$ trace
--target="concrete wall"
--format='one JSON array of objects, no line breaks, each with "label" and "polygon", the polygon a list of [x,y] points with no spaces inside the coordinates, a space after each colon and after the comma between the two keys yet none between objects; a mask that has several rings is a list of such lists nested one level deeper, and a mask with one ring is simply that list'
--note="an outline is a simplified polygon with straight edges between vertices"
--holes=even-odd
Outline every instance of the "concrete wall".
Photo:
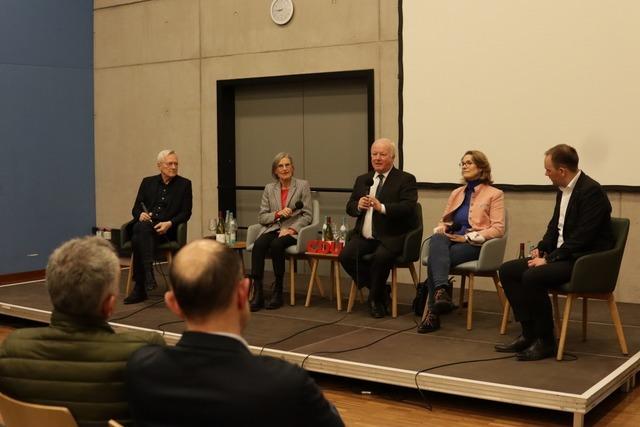
[{"label": "concrete wall", "polygon": [[[216,80],[364,69],[375,69],[375,134],[396,139],[398,135],[397,66],[397,0],[295,0],[295,13],[291,22],[283,27],[276,26],[269,18],[270,1],[244,0],[156,0],[140,2],[123,0],[94,0],[96,201],[98,225],[116,226],[129,219],[131,206],[141,177],[155,173],[155,153],[166,146],[176,149],[180,156],[180,173],[194,182],[194,214],[189,226],[190,239],[207,233],[206,220],[217,213]],[[553,193],[508,193],[506,197],[511,223],[507,258],[515,257],[519,241],[537,241],[546,227],[553,205]],[[640,195],[611,193],[614,215],[631,217],[631,232],[617,294],[619,300],[640,302],[640,292],[634,286],[640,272],[635,262]],[[424,207],[425,236],[441,214],[449,191],[420,191],[420,200]]]}]

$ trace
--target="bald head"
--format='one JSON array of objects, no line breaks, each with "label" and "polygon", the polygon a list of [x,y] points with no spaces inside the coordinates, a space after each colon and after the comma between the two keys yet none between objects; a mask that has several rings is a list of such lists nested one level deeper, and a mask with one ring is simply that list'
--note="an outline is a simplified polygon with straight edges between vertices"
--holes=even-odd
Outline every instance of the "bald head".
[{"label": "bald head", "polygon": [[242,278],[242,273],[238,256],[233,250],[208,238],[190,243],[178,252],[172,264],[170,273],[172,289],[185,317],[200,317],[207,316],[215,312],[224,310],[232,303],[233,295],[238,283]]},{"label": "bald head", "polygon": [[392,168],[395,158],[396,147],[394,142],[387,138],[381,138],[373,142],[371,149],[371,163],[374,170],[378,173],[385,173]]}]

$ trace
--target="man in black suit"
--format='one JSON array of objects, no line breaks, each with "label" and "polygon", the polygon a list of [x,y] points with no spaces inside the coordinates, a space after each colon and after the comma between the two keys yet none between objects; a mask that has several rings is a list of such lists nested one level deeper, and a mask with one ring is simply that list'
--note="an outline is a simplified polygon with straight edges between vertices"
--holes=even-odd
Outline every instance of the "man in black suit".
[{"label": "man in black suit", "polygon": [[496,352],[516,352],[518,360],[526,361],[537,360],[553,356],[556,351],[552,310],[547,290],[561,285],[570,280],[575,260],[584,254],[610,249],[615,244],[611,226],[611,206],[606,194],[599,184],[578,169],[578,154],[573,147],[562,144],[553,147],[546,152],[544,162],[546,174],[554,185],[558,187],[554,212],[544,236],[528,258],[509,261],[501,266],[499,272],[502,285],[512,307],[516,319],[522,325],[522,335],[509,344],[496,345]]},{"label": "man in black suit", "polygon": [[187,222],[192,212],[192,190],[191,181],[178,175],[178,156],[173,150],[162,150],[157,157],[157,164],[160,174],[144,178],[141,183],[132,210],[133,219],[128,225],[132,238],[132,248],[134,255],[133,276],[135,283],[133,291],[124,299],[124,304],[131,304],[141,302],[147,299],[146,290],[155,288],[156,284],[152,266],[155,247],[160,243],[176,239],[176,229],[178,224]]},{"label": "man in black suit", "polygon": [[[395,259],[402,251],[405,234],[415,226],[415,211],[417,200],[417,188],[415,176],[394,168],[395,145],[391,140],[384,138],[375,141],[371,147],[371,163],[374,170],[356,178],[353,191],[346,207],[346,211],[350,216],[357,217],[355,232],[339,256],[342,266],[360,287],[369,287],[369,306],[371,315],[376,318],[384,317],[388,296],[385,285]],[[372,255],[371,261],[365,262],[362,257],[368,254]]]},{"label": "man in black suit", "polygon": [[169,309],[185,321],[186,329],[176,347],[146,346],[133,353],[127,366],[126,380],[130,406],[137,426],[202,426],[206,425],[227,426],[343,426],[340,416],[332,405],[326,400],[318,387],[302,368],[279,359],[252,355],[245,340],[240,336],[250,317],[248,297],[249,291],[249,279],[243,277],[239,258],[233,250],[215,241],[205,239],[192,242],[177,253],[171,268],[171,288],[165,295],[165,301]]}]

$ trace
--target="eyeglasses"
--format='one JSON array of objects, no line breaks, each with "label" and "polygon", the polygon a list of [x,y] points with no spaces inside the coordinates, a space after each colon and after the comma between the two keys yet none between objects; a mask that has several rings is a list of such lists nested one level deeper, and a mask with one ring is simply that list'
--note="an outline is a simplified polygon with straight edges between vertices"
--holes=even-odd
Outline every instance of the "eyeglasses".
[{"label": "eyeglasses", "polygon": [[464,161],[459,163],[459,167],[470,166],[474,165],[475,164],[471,161]]},{"label": "eyeglasses", "polygon": [[176,166],[176,167],[178,166],[178,162],[163,162],[165,166]]},{"label": "eyeglasses", "polygon": [[289,168],[293,165],[290,164],[278,164],[277,167],[278,169],[282,169]]}]

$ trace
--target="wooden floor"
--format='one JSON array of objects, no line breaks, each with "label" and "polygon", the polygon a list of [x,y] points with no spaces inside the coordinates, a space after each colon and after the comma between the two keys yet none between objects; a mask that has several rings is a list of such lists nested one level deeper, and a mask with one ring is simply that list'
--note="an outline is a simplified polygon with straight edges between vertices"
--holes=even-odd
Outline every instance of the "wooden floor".
[{"label": "wooden floor", "polygon": [[[346,425],[351,427],[398,426],[408,427],[417,426],[533,426],[566,426],[572,424],[572,414],[555,411],[544,410],[434,393],[425,393],[425,400],[414,390],[357,380],[350,380],[327,375],[313,374],[328,399],[336,405]],[[593,410],[585,416],[585,426],[640,426],[640,387],[636,387],[631,393],[616,392]],[[0,316],[0,342],[12,329],[26,325],[25,321]]]}]

